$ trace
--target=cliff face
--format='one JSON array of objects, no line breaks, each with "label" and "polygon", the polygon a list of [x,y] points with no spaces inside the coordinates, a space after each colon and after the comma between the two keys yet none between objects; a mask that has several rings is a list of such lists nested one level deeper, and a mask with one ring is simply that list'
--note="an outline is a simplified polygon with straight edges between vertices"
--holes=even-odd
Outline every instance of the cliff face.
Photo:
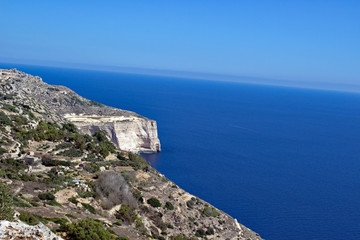
[{"label": "cliff face", "polygon": [[104,131],[108,137],[119,149],[128,151],[149,153],[161,151],[160,142],[158,138],[156,121],[144,117],[134,112],[128,111],[107,106],[82,97],[67,87],[46,84],[40,77],[30,75],[13,69],[9,70],[0,70],[0,93],[5,97],[12,98],[12,103],[26,105],[29,109],[33,109],[36,115],[39,115],[46,120],[60,123],[64,122],[64,118],[69,121],[74,123],[83,133],[91,135],[95,131],[100,130]]},{"label": "cliff face", "polygon": [[99,130],[103,131],[118,148],[127,151],[140,152],[145,153],[158,152],[161,150],[160,146],[160,142],[158,138],[157,127],[156,121],[134,116],[130,117],[118,116],[114,116],[78,115],[64,115],[65,118],[76,125],[83,133],[91,135],[95,132]]}]

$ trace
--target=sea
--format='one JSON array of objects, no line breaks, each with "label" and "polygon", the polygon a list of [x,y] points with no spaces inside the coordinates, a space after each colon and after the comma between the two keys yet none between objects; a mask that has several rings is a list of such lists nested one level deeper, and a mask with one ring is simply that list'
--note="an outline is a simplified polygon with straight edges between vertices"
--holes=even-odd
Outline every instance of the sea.
[{"label": "sea", "polygon": [[159,136],[162,146],[162,152],[145,156],[151,165],[188,192],[201,198],[234,217],[242,224],[260,234],[263,238],[273,240],[302,240],[306,239],[329,240],[360,240],[360,94],[355,93],[247,84],[231,82],[212,81],[122,73],[8,64],[1,63],[0,68],[15,68],[31,74],[41,76],[48,84],[65,85],[85,97],[110,106],[133,111],[157,121]]}]

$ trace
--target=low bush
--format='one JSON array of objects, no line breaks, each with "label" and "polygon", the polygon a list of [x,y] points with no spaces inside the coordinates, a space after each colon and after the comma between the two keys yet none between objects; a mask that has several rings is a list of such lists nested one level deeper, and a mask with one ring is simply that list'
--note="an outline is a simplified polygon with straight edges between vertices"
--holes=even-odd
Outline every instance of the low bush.
[{"label": "low bush", "polygon": [[84,170],[88,171],[90,173],[94,173],[99,171],[100,170],[100,166],[98,164],[94,163],[87,163],[84,168]]},{"label": "low bush", "polygon": [[149,199],[148,198],[147,203],[153,207],[158,208],[156,207],[161,207],[161,205],[160,201],[156,198],[153,197]]},{"label": "low bush", "polygon": [[81,203],[81,205],[91,213],[94,214],[96,214],[96,211],[94,207],[93,207],[89,204],[85,203]]},{"label": "low bush", "polygon": [[13,198],[8,187],[8,186],[3,183],[0,182],[0,220],[11,220],[13,219],[14,211],[14,207]]},{"label": "low bush", "polygon": [[47,202],[49,203],[48,204],[52,206],[57,206],[61,207],[61,204],[59,203],[55,200],[51,200]]},{"label": "low bush", "polygon": [[2,109],[12,112],[13,112],[17,113],[18,111],[16,107],[12,105],[7,104],[3,104]]},{"label": "low bush", "polygon": [[206,231],[202,229],[197,229],[196,234],[195,232],[195,236],[200,237],[204,236],[205,234],[206,236]]},{"label": "low bush", "polygon": [[22,211],[20,211],[20,214],[19,219],[23,222],[29,225],[36,225],[40,222],[38,217],[35,215],[28,212]]},{"label": "low bush", "polygon": [[196,203],[196,199],[193,197],[188,201],[186,203],[187,207],[191,209],[193,208],[193,207]]},{"label": "low bush", "polygon": [[95,193],[91,191],[86,191],[78,190],[76,191],[78,195],[82,198],[95,197]]},{"label": "low bush", "polygon": [[205,207],[203,211],[203,214],[208,217],[217,217],[219,214],[215,208],[213,207]]},{"label": "low bush", "polygon": [[0,155],[4,155],[2,154],[9,152],[5,149],[0,147]]},{"label": "low bush", "polygon": [[77,219],[77,217],[71,214],[65,214],[65,216],[73,219]]},{"label": "low bush", "polygon": [[0,111],[0,124],[7,125],[11,125],[11,121],[10,119],[4,112]]},{"label": "low bush", "polygon": [[81,157],[83,155],[83,151],[79,149],[71,148],[67,150],[65,150],[63,151],[58,153],[57,155],[65,156],[70,157]]},{"label": "low bush", "polygon": [[169,210],[174,210],[174,207],[171,202],[166,202],[165,204],[165,208]]},{"label": "low bush", "polygon": [[68,199],[68,201],[74,204],[77,204],[78,202],[78,200],[74,197],[72,197]]},{"label": "low bush", "polygon": [[57,150],[69,148],[73,146],[70,142],[64,142],[62,143],[61,143],[57,145],[56,144],[55,150]]},{"label": "low bush", "polygon": [[42,164],[45,166],[70,166],[71,164],[71,162],[70,161],[58,160],[52,158],[51,156],[46,155],[42,157]]},{"label": "low bush", "polygon": [[116,236],[106,229],[101,222],[96,221],[92,219],[87,219],[83,220],[79,220],[77,223],[73,223],[61,226],[60,230],[66,232],[68,239],[77,240],[86,240],[90,239],[97,240],[115,240]]},{"label": "low bush", "polygon": [[117,212],[116,210],[115,216],[116,218],[121,220],[130,224],[134,222],[136,220],[137,216],[135,212],[135,208],[130,206],[131,205],[126,204],[122,204],[120,209]]},{"label": "low bush", "polygon": [[213,235],[215,232],[213,228],[209,227],[208,227],[206,231],[206,235]]},{"label": "low bush", "polygon": [[51,193],[47,192],[48,193],[42,193],[38,194],[39,199],[44,200],[50,200],[48,201],[52,200],[55,200],[55,196]]}]

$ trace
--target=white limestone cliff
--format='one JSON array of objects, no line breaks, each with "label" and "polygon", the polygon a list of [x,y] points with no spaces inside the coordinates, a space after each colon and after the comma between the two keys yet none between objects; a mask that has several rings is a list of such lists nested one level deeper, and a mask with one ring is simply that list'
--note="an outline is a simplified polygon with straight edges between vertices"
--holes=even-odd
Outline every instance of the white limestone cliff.
[{"label": "white limestone cliff", "polygon": [[152,153],[161,151],[161,146],[158,137],[156,121],[141,117],[133,116],[108,116],[86,115],[76,115],[68,114],[63,117],[76,125],[82,133],[91,135],[93,133],[99,130],[103,131],[118,148],[122,150],[141,153]]}]

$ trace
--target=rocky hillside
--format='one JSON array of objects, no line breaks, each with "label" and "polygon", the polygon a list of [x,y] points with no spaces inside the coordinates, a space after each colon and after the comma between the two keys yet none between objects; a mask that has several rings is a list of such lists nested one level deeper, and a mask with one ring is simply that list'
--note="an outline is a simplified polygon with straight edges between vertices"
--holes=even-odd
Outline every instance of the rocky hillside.
[{"label": "rocky hillside", "polygon": [[[186,192],[154,169],[143,159],[131,150],[121,149],[121,143],[134,140],[123,135],[120,142],[116,143],[106,130],[109,123],[114,125],[112,132],[118,133],[122,121],[129,122],[143,121],[151,125],[154,121],[142,117],[134,113],[103,106],[81,97],[65,87],[47,85],[39,78],[13,70],[2,70],[0,74],[1,93],[0,100],[0,221],[0,239],[115,239],[119,240],[130,239],[175,239],[179,240],[194,239],[261,239],[257,234],[240,224],[232,217],[204,201]],[[141,128],[151,128],[151,126],[141,124]],[[127,143],[130,149],[137,144]],[[128,134],[136,134],[129,130]]]},{"label": "rocky hillside", "polygon": [[63,86],[54,86],[44,83],[40,77],[33,76],[13,69],[9,70],[0,70],[0,95],[2,95],[5,103],[17,105],[21,114],[24,111],[31,110],[35,116],[40,116],[48,121],[60,122],[71,121],[81,129],[84,133],[91,134],[99,130],[103,131],[114,143],[119,148],[123,150],[137,152],[157,152],[161,150],[160,143],[158,138],[156,121],[148,119],[133,112],[110,107],[82,97],[71,90]]}]

